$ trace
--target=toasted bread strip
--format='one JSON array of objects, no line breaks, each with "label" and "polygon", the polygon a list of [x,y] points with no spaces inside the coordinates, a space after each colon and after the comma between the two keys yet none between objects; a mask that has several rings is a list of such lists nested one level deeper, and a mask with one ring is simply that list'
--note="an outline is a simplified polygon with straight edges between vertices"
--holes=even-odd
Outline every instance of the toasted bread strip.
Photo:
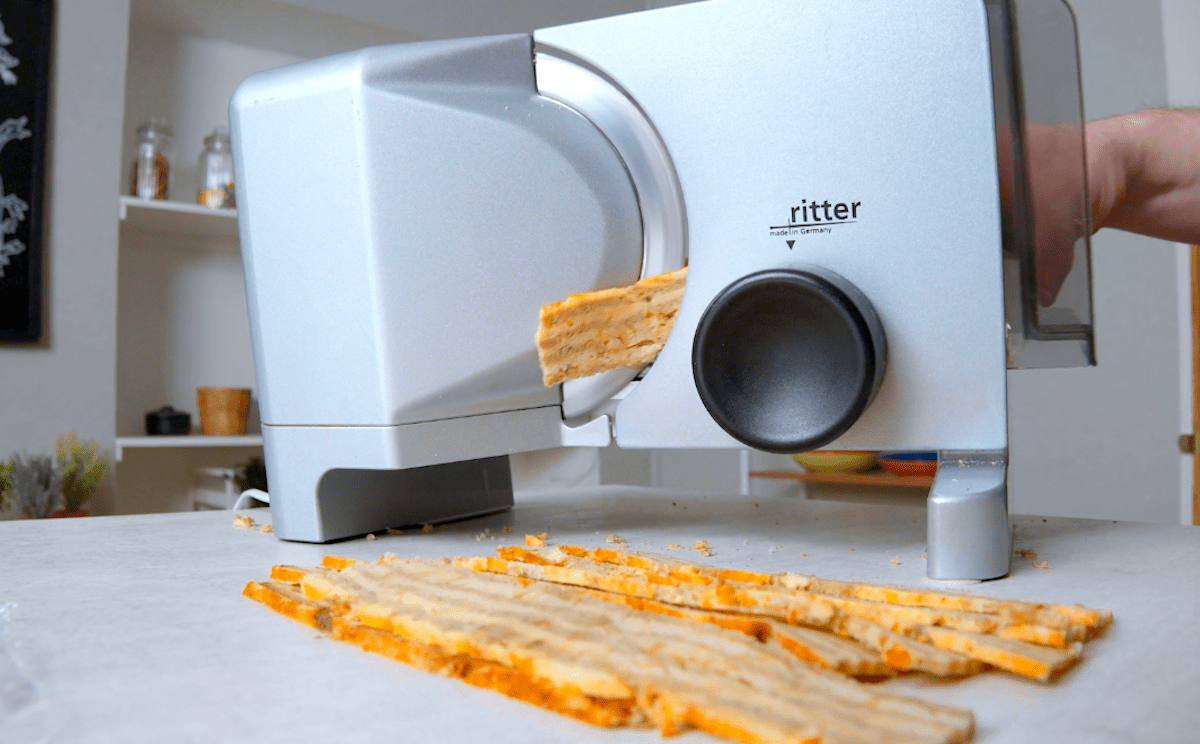
[{"label": "toasted bread strip", "polygon": [[792,626],[769,619],[730,613],[708,612],[664,603],[653,600],[596,590],[586,590],[590,596],[603,601],[619,603],[635,609],[710,624],[744,633],[764,643],[776,643],[799,659],[849,676],[872,678],[891,676],[893,671],[878,653],[863,646],[827,633],[798,626]]},{"label": "toasted bread strip", "polygon": [[1004,670],[1038,681],[1047,682],[1078,662],[1082,654],[1082,643],[1076,643],[1065,649],[1046,647],[1024,642],[936,627],[924,627],[916,630],[916,634],[923,640],[939,648],[968,656]]},{"label": "toasted bread strip", "polygon": [[772,574],[723,568],[675,557],[637,551],[615,551],[602,548],[591,550],[570,546],[560,546],[559,551],[575,557],[587,557],[597,561],[629,566],[680,576],[690,573],[723,580],[772,585],[830,595],[886,602],[890,604],[907,605],[1003,615],[1013,620],[1024,620],[1030,624],[1061,628],[1072,624],[1102,629],[1112,622],[1112,612],[1075,605],[1056,605],[981,596],[964,592],[862,582],[845,582],[792,573]]},{"label": "toasted bread strip", "polygon": [[[777,708],[775,719],[763,718],[764,733],[776,725],[789,732],[813,723],[836,741],[955,741],[971,724],[970,717],[953,710],[921,708],[911,701],[879,695],[836,675],[823,674],[741,634],[694,626],[691,622],[639,613],[619,607],[604,611],[598,618],[591,615],[604,603],[588,603],[588,592],[541,583],[520,588],[520,596],[506,596],[517,584],[499,577],[482,583],[476,575],[456,575],[442,564],[419,565],[417,575],[400,578],[375,566],[360,563],[329,579],[335,582],[354,581],[367,590],[374,613],[382,604],[410,617],[419,605],[444,623],[471,622],[480,632],[501,634],[506,638],[534,639],[544,651],[556,650],[565,666],[579,662],[568,654],[582,645],[582,639],[615,621],[620,627],[599,633],[600,638],[616,638],[617,645],[601,652],[622,664],[628,684],[642,690],[666,684],[684,698],[693,699],[704,690],[722,686],[724,698],[741,689],[749,697],[734,707]],[[891,710],[885,721],[863,720],[863,703],[883,705]],[[740,661],[736,668],[727,668],[728,652]],[[553,635],[558,631],[571,640],[563,646]],[[396,594],[397,584],[409,583],[408,591]],[[727,676],[740,680],[741,685],[720,681]],[[543,611],[529,612],[532,605]]]},{"label": "toasted bread strip", "polygon": [[599,726],[643,726],[649,723],[637,707],[634,698],[614,699],[590,697],[564,685],[553,685],[548,681],[504,665],[463,654],[449,654],[436,647],[408,639],[358,623],[338,618],[333,621],[332,638],[353,644],[361,648],[413,666],[419,669],[449,677],[456,677],[476,687],[493,690],[507,696]]},{"label": "toasted bread strip", "polygon": [[[799,574],[770,574],[721,568],[679,558],[635,551],[615,551],[602,548],[591,550],[569,546],[560,546],[560,555],[589,558],[595,561],[636,568],[688,581],[701,581],[699,577],[800,590],[820,595],[939,610],[995,615],[1001,633],[1013,639],[1060,647],[1064,647],[1088,635],[1088,629],[1102,629],[1111,623],[1112,612],[1076,606],[1072,607],[984,597],[962,592],[934,591],[921,587],[835,581]],[[950,625],[975,632],[980,630],[969,626],[969,617],[956,624],[952,619]]]},{"label": "toasted bread strip", "polygon": [[507,550],[504,554],[520,558],[530,555],[540,562],[530,570],[496,564],[497,572],[596,588],[654,598],[663,601],[695,607],[738,611],[786,620],[790,623],[829,628],[827,613],[824,619],[811,609],[831,605],[842,613],[864,618],[891,630],[903,633],[916,626],[937,625],[978,633],[994,632],[1012,622],[1004,617],[990,614],[903,605],[897,606],[883,602],[785,589],[779,586],[697,577],[701,583],[693,583],[693,579],[679,576],[679,572],[661,573],[638,567],[612,565],[572,557],[564,550],[565,559],[555,553]]},{"label": "toasted bread strip", "polygon": [[740,589],[724,582],[706,586],[686,584],[653,574],[639,574],[636,569],[629,569],[627,573],[606,570],[602,565],[581,561],[561,566],[529,564],[497,558],[455,558],[455,564],[476,570],[509,575],[523,578],[592,588],[701,609],[729,610],[772,617],[796,624],[830,629],[839,613],[832,603],[814,595],[798,597],[780,592],[755,589]]},{"label": "toasted bread strip", "polygon": [[[339,571],[316,569],[304,574],[312,593],[327,593],[332,608],[344,608],[348,619],[365,603],[372,610],[400,610],[412,617],[427,608],[442,625],[464,625],[464,615],[490,613],[487,624],[474,624],[475,634],[528,635],[523,623],[566,632],[566,656],[558,660],[569,669],[589,661],[569,654],[589,631],[601,639],[616,637],[615,656],[623,661],[641,708],[666,731],[694,726],[721,735],[737,735],[748,741],[894,742],[958,742],[970,737],[974,722],[970,714],[883,694],[840,677],[807,666],[745,635],[668,617],[661,617],[595,601],[583,590],[547,584],[523,585],[501,576],[482,581],[483,575],[457,570],[440,563],[389,561],[383,565],[358,563]],[[413,642],[346,619],[340,633],[372,650],[386,650],[405,660],[412,659]],[[512,679],[508,664],[475,667],[478,658],[442,666],[452,669],[483,669],[481,686],[511,690],[521,685],[490,681]],[[601,713],[581,702],[586,715],[563,711],[587,721],[589,716],[610,720],[621,718],[625,699],[599,702]],[[619,623],[617,634],[588,624],[599,620]],[[293,590],[296,602],[318,603]],[[730,667],[725,651],[731,651],[739,663]],[[420,644],[416,648],[435,646],[447,654],[452,650],[437,644]],[[463,640],[451,631],[446,639],[455,644]],[[631,642],[642,649],[636,654],[625,647]],[[510,669],[530,675],[518,664]],[[612,608],[595,616],[598,608]]]},{"label": "toasted bread strip", "polygon": [[847,616],[841,619],[834,630],[841,636],[853,639],[879,651],[888,665],[899,671],[921,671],[938,677],[951,677],[972,675],[982,670],[983,664],[978,660],[953,651],[944,650],[892,631],[859,617]]},{"label": "toasted bread strip", "polygon": [[265,605],[279,613],[292,618],[310,627],[327,632],[331,626],[331,606],[327,603],[309,600],[295,586],[278,581],[272,580],[265,582],[249,582],[243,590],[243,595]]},{"label": "toasted bread strip", "polygon": [[661,350],[671,330],[682,299],[687,271],[686,267],[675,271],[649,277],[629,286],[573,295],[564,300],[541,307],[536,341],[545,385],[549,387],[563,381],[623,367],[637,367],[652,362]]},{"label": "toasted bread strip", "polygon": [[508,696],[596,725],[606,726],[647,725],[646,717],[638,711],[634,698],[608,699],[589,697],[568,686],[554,686],[547,681],[500,664],[460,654],[449,654],[433,646],[376,630],[338,617],[330,618],[328,603],[308,599],[295,587],[274,581],[265,583],[249,582],[244,595],[309,626],[331,633],[331,637],[442,676],[457,677],[474,686],[494,690]]}]

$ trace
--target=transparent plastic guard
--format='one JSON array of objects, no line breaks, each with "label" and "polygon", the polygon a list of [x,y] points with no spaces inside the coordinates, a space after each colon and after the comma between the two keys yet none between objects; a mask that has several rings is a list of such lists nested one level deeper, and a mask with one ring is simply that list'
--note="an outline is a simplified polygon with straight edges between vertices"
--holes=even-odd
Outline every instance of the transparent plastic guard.
[{"label": "transparent plastic guard", "polygon": [[1081,87],[1074,14],[1064,0],[985,0],[989,21],[1002,210],[1005,306],[1008,326],[1008,368],[1076,367],[1095,364],[1093,337],[1090,265],[1090,224]]}]

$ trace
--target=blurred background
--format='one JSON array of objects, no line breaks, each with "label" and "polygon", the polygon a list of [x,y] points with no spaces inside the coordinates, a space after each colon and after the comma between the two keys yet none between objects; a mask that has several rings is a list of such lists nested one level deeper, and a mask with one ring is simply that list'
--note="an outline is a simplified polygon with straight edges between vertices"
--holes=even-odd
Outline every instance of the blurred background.
[{"label": "blurred background", "polygon": [[[111,464],[88,508],[92,514],[123,514],[223,507],[248,459],[262,453],[253,404],[245,434],[205,439],[199,432],[196,387],[256,388],[234,211],[199,206],[205,138],[227,125],[228,100],[239,80],[264,69],[376,44],[513,32],[674,4],[642,0],[56,0],[54,10],[44,255],[44,333],[39,344],[0,343],[0,453],[53,453],[56,436],[71,431],[97,442]],[[1097,368],[1010,372],[1011,512],[1172,523],[1192,523],[1192,460],[1179,449],[1178,438],[1192,431],[1190,274],[1187,247],[1106,230],[1093,239]],[[1200,105],[1200,4],[1192,0],[1072,0],[1079,31],[1086,117],[1090,120],[1151,107]],[[847,498],[844,487],[759,477],[761,471],[799,472],[790,458],[748,452],[626,451],[560,450],[513,457],[515,487],[524,490],[619,482],[717,493]],[[152,118],[169,122],[171,167],[169,200],[149,203],[130,198],[140,134]],[[166,404],[191,415],[193,437],[148,437],[144,416]],[[920,503],[924,490],[880,485],[878,497]],[[320,208],[321,183],[312,184],[313,208]]]}]

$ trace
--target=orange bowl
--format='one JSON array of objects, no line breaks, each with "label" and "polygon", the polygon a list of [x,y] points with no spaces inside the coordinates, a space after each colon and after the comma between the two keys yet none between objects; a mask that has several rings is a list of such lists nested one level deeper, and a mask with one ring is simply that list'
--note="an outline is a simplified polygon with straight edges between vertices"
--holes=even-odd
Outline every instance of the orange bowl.
[{"label": "orange bowl", "polygon": [[920,453],[893,453],[880,455],[878,459],[879,463],[886,471],[899,476],[922,476],[931,477],[936,474],[937,466],[937,454],[930,452],[922,452]]}]

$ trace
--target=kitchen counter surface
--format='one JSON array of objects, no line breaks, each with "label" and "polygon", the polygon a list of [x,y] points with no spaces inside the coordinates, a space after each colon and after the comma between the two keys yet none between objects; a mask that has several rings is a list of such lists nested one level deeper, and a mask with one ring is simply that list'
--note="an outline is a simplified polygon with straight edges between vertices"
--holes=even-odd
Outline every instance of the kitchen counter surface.
[{"label": "kitchen counter surface", "polygon": [[[666,544],[707,540],[716,565],[809,573],[829,578],[916,584],[922,583],[925,513],[923,507],[674,493],[625,487],[605,487],[562,493],[519,494],[514,510],[435,529],[324,545],[283,543],[270,534],[233,527],[229,511],[0,523],[0,741],[95,742],[552,742],[659,742],[654,730],[601,730],[459,682],[431,675],[327,639],[240,596],[246,581],[267,578],[272,564],[316,565],[326,553],[373,560],[386,551],[402,556],[483,555],[503,544],[520,544],[525,533],[547,531],[551,544],[602,545],[610,532],[622,535],[633,549],[662,551]],[[968,587],[981,594],[1110,608],[1116,620],[1104,636],[1086,645],[1084,662],[1048,687],[993,671],[949,684],[915,674],[884,683],[886,689],[975,710],[978,742],[1180,742],[1194,740],[1200,717],[1200,528],[1016,516],[1015,548],[1034,551],[1050,568],[1034,568],[1034,559],[1016,557],[1009,578]],[[260,525],[270,520],[267,509],[245,511]],[[676,742],[718,741],[693,731]]]}]

